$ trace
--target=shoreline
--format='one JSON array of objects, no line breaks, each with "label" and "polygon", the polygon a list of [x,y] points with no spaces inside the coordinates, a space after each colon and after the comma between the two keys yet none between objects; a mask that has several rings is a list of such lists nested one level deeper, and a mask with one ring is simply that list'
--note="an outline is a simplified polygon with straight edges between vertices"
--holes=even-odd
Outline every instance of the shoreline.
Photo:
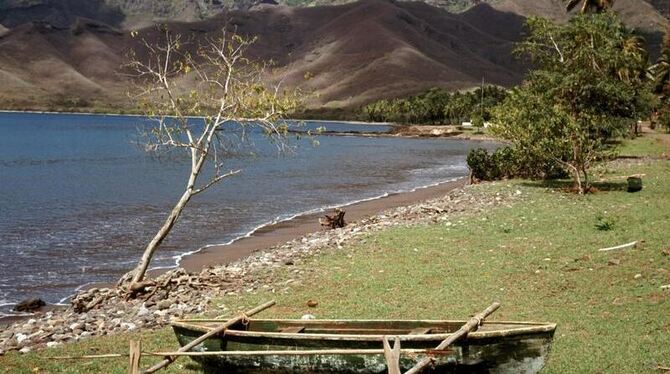
[{"label": "shoreline", "polygon": [[[340,204],[315,212],[301,213],[281,221],[261,225],[246,234],[227,243],[208,245],[192,251],[188,251],[178,257],[174,266],[149,269],[148,273],[153,279],[176,269],[182,268],[188,272],[197,273],[209,267],[230,265],[247,259],[260,252],[270,251],[274,248],[319,232],[329,231],[320,226],[318,219],[336,208],[342,208],[346,211],[345,220],[348,224],[372,217],[384,211],[410,206],[428,200],[441,197],[468,184],[468,177],[464,176],[440,182],[433,185],[421,186],[409,191],[393,192],[367,199]],[[66,310],[70,305],[69,301],[76,293],[93,289],[115,287],[114,283],[94,282],[78,286],[72,295],[54,304],[49,304],[34,313],[23,313],[19,315],[8,315],[0,317],[0,327],[27,320],[46,312],[56,310]]]},{"label": "shoreline", "polygon": [[[303,237],[324,230],[319,224],[318,219],[330,211],[300,214],[286,220],[261,226],[248,234],[229,243],[206,246],[193,253],[183,256],[176,267],[181,267],[190,272],[200,271],[208,266],[227,265],[243,259],[253,254]],[[329,209],[345,208],[345,222],[356,222],[375,215],[383,211],[414,204],[442,196],[455,189],[465,186],[467,182],[467,177],[459,177],[430,186],[420,187],[410,191],[391,193],[386,195],[366,200],[338,205]],[[152,269],[152,275],[162,274],[175,268],[166,269]]]},{"label": "shoreline", "polygon": [[[66,115],[103,116],[126,117],[145,117],[149,118],[151,117],[145,114],[125,113],[95,112],[57,111],[22,110],[10,110],[0,109],[0,114],[4,113],[11,114],[43,114]],[[297,121],[323,123],[325,122],[332,123],[342,123],[354,125],[383,126],[396,126],[396,124],[391,122],[370,122],[351,120],[319,119],[286,118],[289,121]],[[203,118],[205,117],[193,116],[186,116],[189,118]]]}]

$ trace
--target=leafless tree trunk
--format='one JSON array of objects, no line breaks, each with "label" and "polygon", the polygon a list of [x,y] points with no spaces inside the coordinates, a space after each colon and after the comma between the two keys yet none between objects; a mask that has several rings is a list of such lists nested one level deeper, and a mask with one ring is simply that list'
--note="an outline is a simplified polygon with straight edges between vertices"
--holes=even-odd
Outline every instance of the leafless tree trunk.
[{"label": "leafless tree trunk", "polygon": [[[135,269],[120,280],[120,285],[130,282],[128,288],[131,294],[141,291],[147,284],[144,280],[146,272],[156,251],[175,225],[184,209],[192,198],[225,178],[237,174],[240,170],[223,171],[225,158],[234,142],[244,142],[245,126],[256,126],[262,128],[265,134],[280,138],[275,144],[280,148],[284,147],[283,137],[286,133],[286,128],[276,125],[278,119],[294,109],[298,103],[297,95],[279,91],[279,85],[270,88],[263,80],[264,66],[252,62],[244,58],[244,51],[255,41],[224,31],[217,39],[209,39],[205,45],[198,47],[194,57],[187,51],[181,37],[164,30],[164,44],[154,46],[141,37],[141,44],[149,58],[142,59],[132,57],[128,67],[141,88],[137,97],[149,115],[157,120],[157,125],[147,132],[146,148],[150,151],[178,149],[185,151],[190,160],[190,171],[183,193],[158,231],[147,245],[142,256]],[[230,136],[223,126],[233,122],[241,129],[240,133]],[[200,181],[202,172],[207,166],[214,171],[206,181]],[[190,87],[182,87],[185,76],[196,82]],[[190,116],[199,116],[197,126]]]}]

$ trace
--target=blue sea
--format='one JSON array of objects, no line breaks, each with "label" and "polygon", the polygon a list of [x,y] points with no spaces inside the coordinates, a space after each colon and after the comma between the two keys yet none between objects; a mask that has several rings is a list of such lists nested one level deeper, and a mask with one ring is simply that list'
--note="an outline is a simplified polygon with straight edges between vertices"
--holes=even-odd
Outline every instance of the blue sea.
[{"label": "blue sea", "polygon": [[[147,242],[156,231],[183,190],[191,166],[184,157],[159,157],[140,148],[142,130],[153,124],[147,118],[128,116],[21,113],[0,113],[0,312],[7,312],[15,302],[31,297],[39,297],[50,303],[61,302],[81,286],[92,282],[113,281],[134,266]],[[227,243],[259,227],[303,213],[436,184],[467,175],[465,160],[468,150],[483,144],[459,140],[345,136],[290,137],[292,152],[277,153],[261,134],[251,134],[259,152],[231,155],[223,169],[242,169],[241,173],[224,181],[192,199],[176,226],[155,257],[152,267],[174,267],[184,253],[191,253],[207,245]],[[323,122],[304,122],[300,130],[322,128],[331,131],[387,132],[390,126]]]}]

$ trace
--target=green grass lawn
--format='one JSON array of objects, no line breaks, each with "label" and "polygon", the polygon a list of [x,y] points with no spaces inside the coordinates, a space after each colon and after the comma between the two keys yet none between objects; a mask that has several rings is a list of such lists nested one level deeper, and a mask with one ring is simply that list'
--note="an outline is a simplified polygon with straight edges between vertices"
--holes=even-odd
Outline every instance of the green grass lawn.
[{"label": "green grass lawn", "polygon": [[[602,177],[613,182],[592,195],[578,196],[550,188],[538,182],[514,181],[491,183],[469,187],[492,193],[503,191],[520,192],[522,199],[511,206],[504,205],[482,214],[462,213],[438,224],[394,228],[368,236],[363,243],[320,255],[296,266],[307,274],[286,293],[258,292],[241,296],[226,296],[216,301],[210,314],[221,314],[221,304],[231,310],[245,309],[275,298],[279,304],[260,316],[298,318],[307,312],[321,318],[464,318],[498,300],[503,304],[491,319],[550,321],[558,324],[552,352],[544,373],[629,373],[654,372],[657,365],[670,366],[670,290],[661,290],[662,285],[670,284],[670,257],[663,253],[670,245],[670,161],[652,161],[609,169]],[[45,361],[44,356],[127,351],[129,334],[88,340],[84,342],[22,355],[12,352],[0,358],[0,367],[9,372],[125,372],[126,359],[67,361]],[[141,334],[145,350],[177,349],[176,341],[167,329]],[[644,172],[644,189],[637,193],[625,193],[623,180],[615,177]],[[644,241],[637,248],[610,252],[598,252],[602,248],[635,241]],[[168,372],[196,371],[198,367],[187,359],[180,359]],[[294,272],[287,270],[277,282],[288,281]],[[318,307],[310,308],[305,305],[309,299],[319,301]]]},{"label": "green grass lawn", "polygon": [[666,136],[666,134],[655,134],[646,134],[645,136],[639,137],[633,140],[628,140],[624,141],[619,149],[619,154],[623,157],[641,157],[645,156],[658,157],[668,152],[660,140],[658,136]]}]

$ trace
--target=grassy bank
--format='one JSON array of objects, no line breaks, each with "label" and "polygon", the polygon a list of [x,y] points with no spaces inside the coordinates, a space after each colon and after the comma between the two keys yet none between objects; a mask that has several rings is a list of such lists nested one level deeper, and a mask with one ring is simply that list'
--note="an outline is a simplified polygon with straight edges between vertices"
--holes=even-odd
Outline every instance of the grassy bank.
[{"label": "grassy bank", "polygon": [[[657,365],[670,366],[670,291],[660,287],[670,283],[670,243],[670,161],[633,159],[619,162],[601,170],[600,192],[585,197],[560,192],[561,183],[550,186],[537,182],[519,180],[484,184],[470,187],[492,194],[511,191],[523,198],[511,206],[501,206],[484,214],[458,213],[436,224],[394,228],[370,236],[362,243],[316,257],[287,270],[277,281],[291,286],[287,292],[260,291],[239,296],[224,296],[212,306],[211,316],[245,308],[276,298],[278,305],[261,315],[269,317],[299,317],[307,312],[322,318],[452,318],[465,317],[498,299],[503,305],[492,319],[537,320],[559,323],[553,349],[545,373],[654,372]],[[145,350],[177,348],[169,329],[92,339],[83,342],[23,355],[13,352],[0,357],[0,367],[9,372],[96,372],[125,373],[126,359],[55,361],[42,358],[46,356],[116,352],[126,353],[128,339],[141,337]],[[651,150],[662,152],[661,143],[641,138],[626,146],[628,152],[640,156]],[[625,193],[625,179],[619,177],[644,172],[644,189],[637,193]],[[644,241],[638,248],[600,253],[599,248],[635,241]],[[183,358],[167,372],[197,371],[197,365]],[[306,274],[301,282],[287,283],[296,270]],[[320,302],[316,309],[304,306],[309,299]]]}]

